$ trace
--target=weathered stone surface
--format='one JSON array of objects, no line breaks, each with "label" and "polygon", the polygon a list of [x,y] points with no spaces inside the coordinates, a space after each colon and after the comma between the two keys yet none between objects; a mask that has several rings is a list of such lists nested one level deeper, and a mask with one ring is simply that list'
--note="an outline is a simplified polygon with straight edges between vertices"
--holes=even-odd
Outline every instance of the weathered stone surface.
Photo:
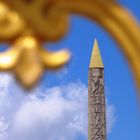
[{"label": "weathered stone surface", "polygon": [[91,68],[89,69],[88,86],[88,110],[89,108],[88,113],[88,140],[106,140],[106,125],[105,104],[104,87],[104,69],[102,68]]}]

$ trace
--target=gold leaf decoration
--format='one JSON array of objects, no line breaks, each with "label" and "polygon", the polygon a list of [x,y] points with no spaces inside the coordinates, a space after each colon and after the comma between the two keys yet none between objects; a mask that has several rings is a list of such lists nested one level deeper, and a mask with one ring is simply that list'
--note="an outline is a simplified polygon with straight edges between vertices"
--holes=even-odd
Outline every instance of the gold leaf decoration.
[{"label": "gold leaf decoration", "polygon": [[[68,61],[69,56],[67,52],[58,52],[58,54],[52,54],[42,49],[41,45],[39,44],[49,41],[55,41],[59,39],[64,36],[67,31],[68,27],[68,19],[71,14],[77,14],[88,18],[100,25],[114,38],[123,52],[127,59],[133,71],[138,87],[140,87],[140,38],[139,40],[140,32],[140,28],[139,24],[131,14],[114,0],[106,0],[104,3],[103,0],[33,0],[0,0],[5,3],[6,3],[10,6],[10,10],[7,10],[7,6],[3,11],[0,7],[0,15],[2,15],[0,19],[0,30],[3,30],[0,33],[0,40],[10,41],[12,45],[11,39],[12,41],[16,39],[24,34],[25,36],[31,33],[36,41],[38,40],[42,43],[38,43],[40,47],[34,47],[34,51],[32,50],[30,53],[27,51],[23,51],[25,54],[26,58],[24,61],[21,59],[21,49],[16,49],[20,54],[18,53],[14,56],[12,62],[11,62],[14,68],[15,64],[18,67],[16,71],[21,72],[20,64],[17,64],[17,57],[22,61],[23,67],[29,63],[34,63],[33,65],[36,67],[40,67],[37,71],[38,75],[43,72],[44,68],[41,69],[41,63],[47,68],[57,68],[62,65]],[[7,27],[4,34],[4,29],[3,27],[3,22],[7,17],[8,27],[14,31],[8,33]],[[9,13],[13,13],[13,9],[18,18],[14,18],[17,20],[11,21],[8,17]],[[18,26],[12,26],[13,22],[17,22]],[[40,60],[33,60],[35,55]],[[28,55],[31,53],[32,54],[31,59]],[[60,59],[56,59],[57,55],[58,55]],[[15,49],[12,46],[11,49]],[[26,79],[25,77],[20,79]],[[41,49],[36,49],[35,48],[41,48]],[[31,32],[26,32],[29,30]],[[35,80],[30,80],[33,82]]]},{"label": "gold leaf decoration", "polygon": [[[69,51],[65,50],[60,51],[56,52],[50,52],[44,49],[43,50],[42,44],[46,42],[45,41],[44,38],[48,36],[46,30],[43,30],[43,27],[47,26],[48,23],[44,24],[45,20],[44,20],[43,24],[42,29],[33,29],[31,28],[35,25],[28,26],[24,18],[18,14],[18,12],[13,11],[12,7],[9,8],[5,3],[0,3],[0,40],[3,41],[8,42],[12,45],[11,46],[6,52],[1,52],[0,55],[0,69],[1,71],[5,71],[10,70],[14,72],[17,78],[26,88],[30,88],[34,86],[40,78],[45,70],[46,69],[57,69],[61,67],[68,62],[70,58],[70,54]],[[41,4],[41,5],[44,3],[37,3],[37,6]],[[38,34],[42,33],[42,37]],[[36,12],[33,9],[33,13]],[[48,29],[51,30],[50,26]],[[30,16],[30,12],[28,10],[29,14]],[[38,21],[37,19],[37,23],[38,25]],[[35,21],[30,20],[33,22]],[[35,17],[34,14],[33,17]],[[36,8],[36,3],[35,6]]]}]

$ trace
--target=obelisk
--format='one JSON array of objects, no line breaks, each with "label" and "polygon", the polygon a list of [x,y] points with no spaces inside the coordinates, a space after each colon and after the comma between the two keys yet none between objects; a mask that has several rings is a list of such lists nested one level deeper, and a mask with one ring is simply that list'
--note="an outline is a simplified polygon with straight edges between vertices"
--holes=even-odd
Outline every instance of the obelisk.
[{"label": "obelisk", "polygon": [[106,118],[105,103],[104,86],[104,67],[101,56],[97,41],[95,38],[94,47],[92,53],[89,69],[88,82],[88,140],[106,140]]}]

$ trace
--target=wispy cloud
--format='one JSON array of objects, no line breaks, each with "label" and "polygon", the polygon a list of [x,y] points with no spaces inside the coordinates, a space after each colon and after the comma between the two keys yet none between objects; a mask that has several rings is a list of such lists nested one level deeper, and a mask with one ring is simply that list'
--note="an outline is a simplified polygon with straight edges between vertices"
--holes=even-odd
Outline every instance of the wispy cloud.
[{"label": "wispy cloud", "polygon": [[[87,122],[88,124],[87,107],[88,102],[87,99],[87,86],[79,81],[68,84],[64,86],[57,86],[43,90],[39,88],[32,91],[35,94],[27,94],[21,89],[18,86],[11,76],[3,73],[0,77],[0,140],[47,140],[74,140],[78,139],[78,136],[82,136],[87,140]],[[108,132],[110,132],[113,124],[114,124],[114,111],[113,106],[107,104],[107,119],[110,121],[107,121],[108,125]]]},{"label": "wispy cloud", "polygon": [[107,105],[106,110],[107,113],[106,114],[107,128],[107,132],[108,134],[111,133],[113,127],[116,121],[116,116],[115,107],[107,102],[106,105]]}]

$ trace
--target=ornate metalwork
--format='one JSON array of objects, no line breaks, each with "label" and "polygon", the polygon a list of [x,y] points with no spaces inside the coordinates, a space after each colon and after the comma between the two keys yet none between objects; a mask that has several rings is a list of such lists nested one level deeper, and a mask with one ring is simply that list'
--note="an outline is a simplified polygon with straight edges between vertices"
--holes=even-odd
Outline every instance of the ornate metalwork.
[{"label": "ornate metalwork", "polygon": [[[32,26],[28,26],[23,17],[18,14],[19,13],[14,11],[7,5],[3,3],[0,3],[0,41],[5,41],[11,44],[12,44],[9,50],[3,53],[0,53],[0,70],[12,70],[16,75],[17,79],[19,79],[22,84],[28,88],[33,86],[42,75],[45,69],[56,69],[64,65],[68,61],[70,57],[70,53],[66,50],[64,50],[56,52],[49,52],[45,50],[41,45],[46,41],[42,38],[49,35],[46,34],[49,34],[52,27],[47,28],[50,30],[45,30],[45,24],[44,26],[39,23],[38,23],[42,29],[39,28],[36,32],[32,29]],[[37,31],[41,31],[42,37],[39,37],[39,32],[37,32]],[[23,3],[23,8],[25,8]],[[31,17],[36,17],[32,15]],[[28,10],[29,14],[31,13]],[[56,30],[54,31],[58,30],[54,27]],[[35,23],[37,22],[32,22]]]},{"label": "ornate metalwork", "polygon": [[[139,66],[140,58],[140,38],[139,40],[140,32],[140,26],[129,12],[118,4],[115,0],[107,0],[104,2],[101,0],[11,0],[0,0],[6,4],[11,8],[8,10],[7,6],[1,6],[0,11],[0,15],[2,15],[0,19],[0,41],[8,41],[13,46],[15,40],[16,40],[20,37],[22,38],[27,36],[31,36],[39,44],[50,41],[56,41],[63,37],[67,31],[68,27],[68,16],[71,14],[76,14],[88,17],[89,18],[99,24],[116,40],[127,59],[134,73],[135,77],[137,81],[138,87],[140,87],[140,64]],[[34,81],[35,81],[41,76],[37,76],[37,78],[33,78],[29,83],[23,82],[23,79],[27,79],[25,77],[21,76],[24,72],[19,72],[22,70],[18,70],[19,74],[18,74],[20,78],[25,85],[33,85]],[[15,62],[11,61],[7,63],[3,62],[0,66],[4,64],[7,68],[3,69],[6,70],[10,67],[15,68]],[[69,57],[68,53],[64,52],[61,58],[57,57],[60,62],[63,57],[63,64],[66,63]],[[19,62],[19,58],[24,53],[17,53],[17,49],[15,47],[11,47],[11,49],[15,49],[16,54],[18,54],[18,58],[17,55],[13,55],[15,60]],[[37,58],[42,58],[38,50],[36,50]],[[51,62],[46,57],[45,61]],[[40,70],[39,75],[44,71]],[[16,63],[19,67],[20,67],[20,63]],[[29,54],[33,54],[31,50]],[[27,54],[28,57],[23,58],[29,58],[28,52]],[[20,69],[24,68],[25,69],[24,65]],[[39,65],[37,67],[42,63],[38,62]],[[10,16],[13,14],[15,16]],[[42,52],[46,53],[44,50]],[[28,61],[26,60],[24,64]],[[53,62],[56,60],[55,58]],[[29,64],[33,64],[34,62]],[[5,9],[2,8],[5,7]]]}]

